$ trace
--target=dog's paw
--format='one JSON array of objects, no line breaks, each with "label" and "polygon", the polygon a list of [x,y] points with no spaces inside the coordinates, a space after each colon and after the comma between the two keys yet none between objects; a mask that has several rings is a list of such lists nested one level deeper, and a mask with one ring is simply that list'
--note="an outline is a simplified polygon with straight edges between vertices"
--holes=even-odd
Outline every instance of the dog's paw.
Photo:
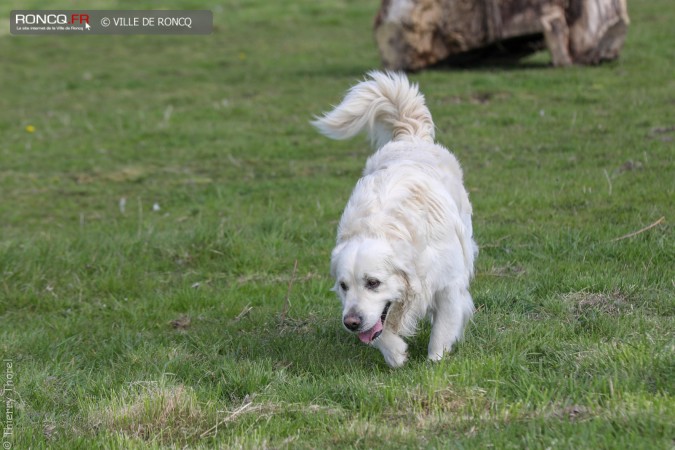
[{"label": "dog's paw", "polygon": [[443,359],[444,354],[442,353],[435,352],[431,353],[432,352],[428,353],[428,358],[430,361],[437,362]]},{"label": "dog's paw", "polygon": [[394,368],[398,368],[404,365],[407,360],[407,352],[400,353],[396,352],[392,352],[388,354],[384,352],[383,353],[386,362],[390,367]]},{"label": "dog's paw", "polygon": [[432,345],[429,346],[428,355],[428,359],[431,361],[437,362],[443,359],[444,356],[452,351],[452,343],[447,345],[441,345],[432,347]]},{"label": "dog's paw", "polygon": [[380,338],[375,341],[374,344],[382,353],[386,362],[390,367],[397,368],[405,364],[407,360],[407,344],[401,337],[385,329]]}]

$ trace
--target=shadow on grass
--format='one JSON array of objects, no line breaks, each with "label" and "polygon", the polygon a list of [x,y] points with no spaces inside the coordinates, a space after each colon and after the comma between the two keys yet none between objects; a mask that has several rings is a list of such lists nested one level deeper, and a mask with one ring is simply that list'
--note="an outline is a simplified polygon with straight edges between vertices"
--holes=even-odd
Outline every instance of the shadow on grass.
[{"label": "shadow on grass", "polygon": [[[295,375],[327,376],[357,374],[366,372],[385,373],[392,370],[385,362],[381,353],[378,349],[360,342],[357,337],[345,331],[336,319],[320,318],[310,314],[304,317],[288,317],[283,321],[277,316],[268,316],[266,322],[255,325],[247,325],[239,330],[233,329],[228,330],[230,337],[220,349],[220,353],[227,358],[252,363],[264,362]],[[407,338],[409,359],[406,365],[422,365],[427,359],[427,346],[430,334],[430,325],[423,321],[416,336]]]}]

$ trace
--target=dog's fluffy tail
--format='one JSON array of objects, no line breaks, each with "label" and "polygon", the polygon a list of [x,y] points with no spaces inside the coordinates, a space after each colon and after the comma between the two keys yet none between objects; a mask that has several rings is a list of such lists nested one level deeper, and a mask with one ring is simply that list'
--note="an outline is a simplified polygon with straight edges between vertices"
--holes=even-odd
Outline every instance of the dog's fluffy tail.
[{"label": "dog's fluffy tail", "polygon": [[334,139],[346,139],[354,136],[365,129],[374,145],[377,149],[390,141],[405,140],[415,137],[434,143],[434,125],[429,111],[425,104],[423,95],[419,93],[418,86],[410,83],[404,74],[390,72],[370,71],[366,79],[350,89],[341,104],[312,123],[323,134]]}]

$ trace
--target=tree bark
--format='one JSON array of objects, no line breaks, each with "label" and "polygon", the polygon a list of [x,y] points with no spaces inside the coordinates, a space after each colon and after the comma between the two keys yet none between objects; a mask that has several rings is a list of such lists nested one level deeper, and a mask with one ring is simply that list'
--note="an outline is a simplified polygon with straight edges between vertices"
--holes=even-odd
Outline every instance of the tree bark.
[{"label": "tree bark", "polygon": [[375,21],[375,35],[384,66],[396,70],[418,70],[447,60],[451,57],[494,46],[515,49],[515,58],[533,52],[538,43],[545,42],[552,56],[553,65],[560,66],[575,64],[593,64],[617,58],[623,45],[629,21],[626,0],[383,0]]}]

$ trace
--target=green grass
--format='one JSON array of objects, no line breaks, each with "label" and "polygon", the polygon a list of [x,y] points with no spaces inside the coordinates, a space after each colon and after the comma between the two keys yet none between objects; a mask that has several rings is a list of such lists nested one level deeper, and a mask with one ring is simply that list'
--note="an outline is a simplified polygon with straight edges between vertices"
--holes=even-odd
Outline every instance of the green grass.
[{"label": "green grass", "polygon": [[[412,340],[408,365],[398,371],[387,368],[380,354],[341,330],[339,303],[329,291],[328,261],[338,217],[370,151],[364,139],[331,142],[310,129],[309,119],[338,102],[347,88],[380,63],[370,29],[379,1],[343,0],[280,2],[251,0],[220,3],[175,2],[173,8],[212,8],[217,30],[207,37],[140,36],[30,37],[0,36],[0,355],[13,365],[0,371],[3,382],[12,375],[15,390],[3,392],[0,421],[7,432],[6,399],[12,399],[13,434],[5,439],[16,448],[211,448],[672,448],[675,431],[674,373],[675,243],[673,231],[675,188],[675,95],[674,10],[668,0],[630,2],[631,28],[620,60],[598,67],[550,68],[543,52],[514,67],[424,71],[411,77],[421,85],[438,128],[438,140],[454,151],[462,162],[475,213],[475,235],[481,249],[472,291],[478,311],[462,345],[436,365],[425,361],[428,325]],[[124,9],[125,2],[12,2],[0,11],[30,7]],[[663,218],[665,222],[632,238],[614,240]],[[291,303],[286,319],[280,319],[287,295]],[[141,1],[137,9],[161,6]]]}]

